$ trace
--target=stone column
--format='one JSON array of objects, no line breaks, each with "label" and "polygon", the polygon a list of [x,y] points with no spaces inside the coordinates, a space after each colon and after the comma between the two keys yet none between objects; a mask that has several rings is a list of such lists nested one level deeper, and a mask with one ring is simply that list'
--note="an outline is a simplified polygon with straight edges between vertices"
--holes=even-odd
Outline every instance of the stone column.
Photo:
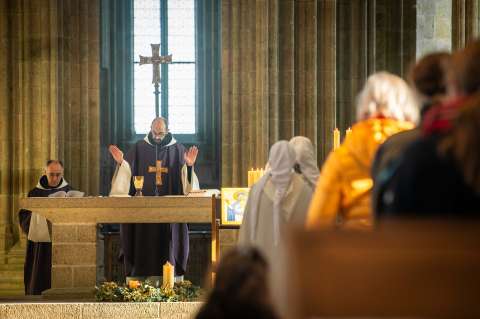
[{"label": "stone column", "polygon": [[438,0],[434,1],[428,0],[417,0],[417,22],[416,55],[417,59],[426,54],[436,51],[450,51],[452,48],[452,0]]},{"label": "stone column", "polygon": [[336,29],[337,25],[337,8],[336,1],[332,0],[324,0],[317,3],[317,28],[318,32],[317,39],[317,87],[317,119],[316,123],[322,123],[317,128],[316,140],[318,161],[320,163],[324,161],[328,154],[333,147],[333,139],[332,137],[336,122],[336,105],[337,93],[336,80],[337,76],[336,72],[337,54],[336,55],[337,43],[336,39],[337,31]]},{"label": "stone column", "polygon": [[337,126],[343,132],[356,121],[356,97],[361,90],[368,76],[375,72],[384,70],[404,77],[410,65],[415,58],[416,30],[416,9],[414,0],[363,0],[359,1],[337,0],[337,13],[336,78],[337,113],[336,120]]},{"label": "stone column", "polygon": [[479,19],[479,0],[452,0],[452,49],[457,50],[455,49],[463,48],[468,42],[471,39],[478,35]]},{"label": "stone column", "polygon": [[52,288],[44,292],[43,295],[48,298],[81,297],[93,297],[93,288],[96,283],[96,224],[54,224],[52,231]]}]

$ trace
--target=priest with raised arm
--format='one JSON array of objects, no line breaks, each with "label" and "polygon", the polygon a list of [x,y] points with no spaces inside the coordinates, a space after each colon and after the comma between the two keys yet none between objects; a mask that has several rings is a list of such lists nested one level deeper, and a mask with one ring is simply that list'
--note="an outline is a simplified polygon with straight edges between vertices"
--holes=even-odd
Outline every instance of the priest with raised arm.
[{"label": "priest with raised arm", "polygon": [[[193,168],[199,150],[194,146],[187,149],[181,144],[169,133],[166,119],[159,117],[153,120],[150,131],[143,140],[137,141],[124,158],[122,151],[115,145],[110,145],[109,150],[117,164],[113,178],[110,196],[120,196],[133,195],[135,191],[132,181],[132,176],[144,176],[144,183],[142,191],[143,196],[186,195],[193,189],[199,189],[199,184]],[[175,266],[175,275],[179,277],[183,276],[186,270],[189,251],[189,238],[187,224],[122,224],[120,229],[121,241],[121,246],[126,276],[135,277],[162,276],[162,266],[168,261]]]}]

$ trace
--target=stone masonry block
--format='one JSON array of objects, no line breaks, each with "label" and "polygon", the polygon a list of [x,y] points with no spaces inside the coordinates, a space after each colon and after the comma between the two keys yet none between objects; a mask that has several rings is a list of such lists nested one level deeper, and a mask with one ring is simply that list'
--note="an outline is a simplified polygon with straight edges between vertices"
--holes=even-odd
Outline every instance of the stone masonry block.
[{"label": "stone masonry block", "polygon": [[52,263],[56,265],[95,265],[96,259],[96,243],[88,243],[86,244],[54,244],[53,247]]},{"label": "stone masonry block", "polygon": [[91,287],[95,285],[96,281],[96,267],[94,266],[80,266],[78,267],[73,267],[73,279],[74,287]]},{"label": "stone masonry block", "polygon": [[52,288],[66,288],[73,287],[73,271],[71,267],[59,266],[53,266],[52,270]]}]

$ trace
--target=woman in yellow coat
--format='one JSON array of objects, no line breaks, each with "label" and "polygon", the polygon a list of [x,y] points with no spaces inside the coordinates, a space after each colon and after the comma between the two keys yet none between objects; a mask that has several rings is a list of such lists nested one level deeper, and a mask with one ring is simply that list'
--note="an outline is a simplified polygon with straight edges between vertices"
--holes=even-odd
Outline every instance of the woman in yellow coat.
[{"label": "woman in yellow coat", "polygon": [[352,127],[352,131],[345,139],[342,145],[330,153],[321,171],[308,213],[307,222],[307,228],[332,227],[339,226],[351,228],[368,229],[372,223],[370,200],[370,193],[373,183],[370,174],[371,164],[378,146],[389,136],[401,131],[413,128],[418,116],[418,109],[408,85],[400,78],[386,72],[380,72],[369,77],[366,84],[358,98],[357,111],[357,123]]}]

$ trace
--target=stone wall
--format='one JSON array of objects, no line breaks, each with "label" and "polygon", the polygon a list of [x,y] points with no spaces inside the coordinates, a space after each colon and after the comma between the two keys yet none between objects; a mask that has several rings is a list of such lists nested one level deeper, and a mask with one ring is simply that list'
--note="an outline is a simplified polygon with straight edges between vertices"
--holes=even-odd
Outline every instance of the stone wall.
[{"label": "stone wall", "polygon": [[428,53],[436,51],[451,51],[452,47],[452,0],[417,0],[417,24],[416,53],[417,58]]}]

